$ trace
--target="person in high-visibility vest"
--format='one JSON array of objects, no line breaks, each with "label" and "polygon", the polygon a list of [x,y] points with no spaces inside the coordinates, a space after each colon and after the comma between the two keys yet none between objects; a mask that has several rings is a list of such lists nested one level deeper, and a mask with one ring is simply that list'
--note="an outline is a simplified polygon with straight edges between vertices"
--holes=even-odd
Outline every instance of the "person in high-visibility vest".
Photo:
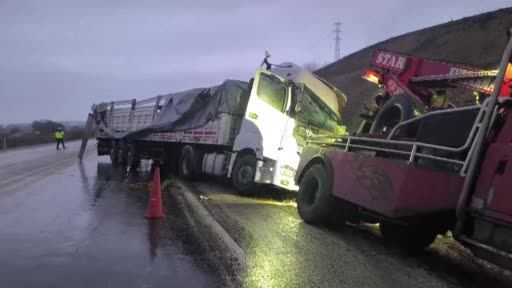
[{"label": "person in high-visibility vest", "polygon": [[64,142],[64,132],[61,127],[60,129],[59,127],[58,131],[55,132],[55,136],[57,143],[56,149],[59,150],[59,145],[62,144],[63,149],[66,149]]}]

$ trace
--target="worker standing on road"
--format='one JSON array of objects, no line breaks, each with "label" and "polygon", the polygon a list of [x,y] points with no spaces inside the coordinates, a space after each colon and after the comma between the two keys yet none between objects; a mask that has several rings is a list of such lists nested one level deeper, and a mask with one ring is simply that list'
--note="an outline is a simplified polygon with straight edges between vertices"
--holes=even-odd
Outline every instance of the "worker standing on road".
[{"label": "worker standing on road", "polygon": [[62,144],[63,149],[66,149],[64,142],[64,132],[61,127],[60,129],[59,127],[58,131],[55,132],[55,136],[57,143],[56,149],[59,150],[59,145]]}]

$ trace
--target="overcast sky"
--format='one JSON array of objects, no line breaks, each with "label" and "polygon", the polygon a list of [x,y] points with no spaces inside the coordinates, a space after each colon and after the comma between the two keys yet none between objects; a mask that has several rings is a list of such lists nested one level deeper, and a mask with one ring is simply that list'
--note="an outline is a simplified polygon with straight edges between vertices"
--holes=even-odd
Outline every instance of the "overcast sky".
[{"label": "overcast sky", "polygon": [[174,91],[217,84],[226,78],[248,80],[261,60],[266,48],[272,53],[272,62],[291,61],[301,65],[308,62],[326,63],[332,61],[334,46],[332,30],[334,21],[343,22],[342,54],[346,55],[376,42],[410,31],[480,13],[510,6],[510,0],[428,0],[424,1],[402,0],[359,0],[273,1],[213,0],[205,1],[185,0],[148,1],[138,0],[108,1],[87,0],[83,1],[61,0],[30,1],[16,0],[0,0],[0,124],[27,122],[39,119],[66,120],[84,120],[92,104],[105,101],[135,98],[145,98]]}]

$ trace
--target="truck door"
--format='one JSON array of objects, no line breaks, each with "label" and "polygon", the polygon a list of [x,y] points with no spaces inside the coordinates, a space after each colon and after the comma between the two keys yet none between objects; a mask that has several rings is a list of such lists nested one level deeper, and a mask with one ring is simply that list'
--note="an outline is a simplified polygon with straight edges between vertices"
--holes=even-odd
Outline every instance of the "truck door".
[{"label": "truck door", "polygon": [[298,138],[296,136],[296,122],[294,118],[294,111],[293,111],[296,101],[292,101],[292,97],[295,97],[292,92],[293,87],[288,87],[288,99],[287,110],[285,114],[286,118],[286,125],[282,135],[279,149],[279,154],[276,159],[275,172],[273,179],[273,184],[289,190],[298,190],[298,186],[294,183],[295,172],[300,160],[300,153],[302,149],[299,144]]},{"label": "truck door", "polygon": [[282,149],[281,144],[282,139],[287,126],[287,118],[286,111],[288,103],[288,95],[289,91],[288,86],[284,80],[263,70],[259,70],[255,77],[253,86],[246,113],[246,119],[250,120],[255,125],[261,136],[262,148],[261,155],[276,161]]}]

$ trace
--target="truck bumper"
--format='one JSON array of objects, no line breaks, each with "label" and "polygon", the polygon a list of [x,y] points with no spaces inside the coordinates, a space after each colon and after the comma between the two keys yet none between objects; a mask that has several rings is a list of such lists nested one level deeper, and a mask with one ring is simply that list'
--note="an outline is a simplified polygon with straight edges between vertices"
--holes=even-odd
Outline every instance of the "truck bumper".
[{"label": "truck bumper", "polygon": [[255,183],[269,184],[277,186],[287,190],[294,191],[298,191],[298,187],[294,181],[294,177],[296,172],[295,168],[283,164],[278,161],[276,161],[269,159],[265,159],[265,161],[259,160],[257,162],[257,166],[255,178]]}]

